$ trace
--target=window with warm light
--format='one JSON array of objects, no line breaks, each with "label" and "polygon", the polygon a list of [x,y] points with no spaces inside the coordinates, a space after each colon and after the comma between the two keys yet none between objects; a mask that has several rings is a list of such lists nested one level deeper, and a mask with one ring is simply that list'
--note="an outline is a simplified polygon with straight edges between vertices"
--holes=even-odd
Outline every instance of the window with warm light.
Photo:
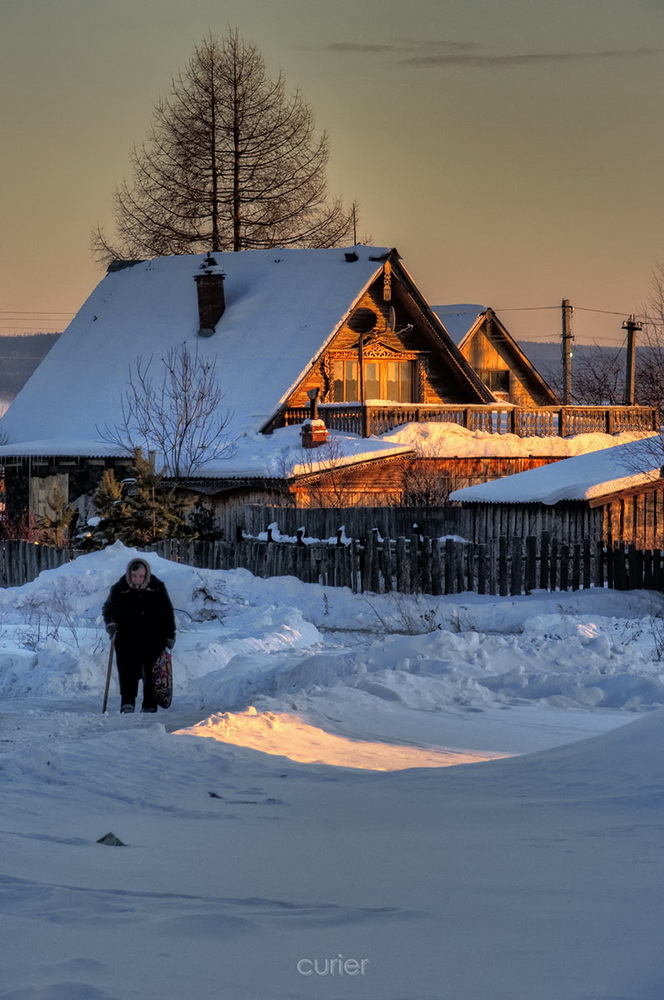
[{"label": "window with warm light", "polygon": [[[365,360],[363,368],[364,380],[364,398],[386,400],[396,402],[409,403],[413,401],[413,362],[382,359]],[[350,402],[359,400],[358,361],[340,360],[333,362],[333,402]]]}]

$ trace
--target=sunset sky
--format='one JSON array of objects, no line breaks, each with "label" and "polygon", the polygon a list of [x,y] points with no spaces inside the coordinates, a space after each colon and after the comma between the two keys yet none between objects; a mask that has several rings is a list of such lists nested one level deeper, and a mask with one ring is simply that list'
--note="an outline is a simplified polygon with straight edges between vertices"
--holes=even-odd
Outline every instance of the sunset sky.
[{"label": "sunset sky", "polygon": [[153,105],[206,32],[221,34],[231,25],[261,49],[270,70],[283,69],[289,89],[299,88],[330,138],[329,192],[360,203],[360,236],[380,245],[397,246],[410,273],[432,303],[471,302],[493,306],[515,336],[558,337],[563,296],[575,305],[574,332],[580,341],[622,342],[622,318],[643,308],[649,294],[653,267],[664,260],[663,197],[664,4],[657,0],[271,0],[0,0],[1,188],[0,332],[62,329],[102,276],[89,251],[90,230],[98,221],[112,230],[112,191],[129,169],[129,147],[145,138]]}]

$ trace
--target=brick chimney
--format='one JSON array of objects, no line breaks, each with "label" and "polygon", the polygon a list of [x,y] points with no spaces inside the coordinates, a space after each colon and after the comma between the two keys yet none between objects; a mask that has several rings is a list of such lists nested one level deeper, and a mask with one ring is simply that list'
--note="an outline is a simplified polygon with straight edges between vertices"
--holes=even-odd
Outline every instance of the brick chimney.
[{"label": "brick chimney", "polygon": [[323,420],[309,418],[303,422],[301,430],[301,448],[308,449],[316,448],[326,443],[328,439],[328,433],[327,428]]},{"label": "brick chimney", "polygon": [[320,388],[318,387],[307,392],[310,402],[310,417],[303,422],[301,432],[301,443],[303,448],[309,449],[318,447],[326,442],[328,438],[327,428],[323,420],[318,418],[318,399]]},{"label": "brick chimney", "polygon": [[216,325],[225,310],[224,273],[218,269],[214,258],[208,256],[201,266],[203,273],[195,275],[197,290],[199,321],[198,336],[209,337],[214,334]]}]

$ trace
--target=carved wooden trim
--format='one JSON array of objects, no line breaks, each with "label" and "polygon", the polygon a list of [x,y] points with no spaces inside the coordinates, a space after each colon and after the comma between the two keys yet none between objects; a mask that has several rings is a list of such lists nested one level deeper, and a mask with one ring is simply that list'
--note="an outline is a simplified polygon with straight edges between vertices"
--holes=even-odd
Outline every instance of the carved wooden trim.
[{"label": "carved wooden trim", "polygon": [[386,261],[383,270],[383,298],[386,302],[391,300],[391,287],[392,273],[390,261]]},{"label": "carved wooden trim", "polygon": [[[362,353],[364,360],[371,359],[380,359],[408,361],[418,360],[425,352],[399,350],[381,342],[375,342],[364,347]],[[358,350],[354,348],[352,349],[330,351],[327,357],[331,362],[345,360],[358,360]]]},{"label": "carved wooden trim", "polygon": [[321,402],[330,402],[333,386],[333,379],[332,360],[329,355],[325,355],[321,360],[320,365],[320,370],[323,383],[322,390],[322,397]]},{"label": "carved wooden trim", "polygon": [[426,397],[426,388],[429,377],[429,365],[427,357],[420,357],[418,360],[416,376],[416,384],[414,388],[417,402],[422,402]]}]

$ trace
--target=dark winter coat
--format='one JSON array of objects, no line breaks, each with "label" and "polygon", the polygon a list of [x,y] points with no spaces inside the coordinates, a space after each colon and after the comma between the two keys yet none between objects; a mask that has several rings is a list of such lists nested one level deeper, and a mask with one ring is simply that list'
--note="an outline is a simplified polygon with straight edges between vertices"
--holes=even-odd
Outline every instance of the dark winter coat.
[{"label": "dark winter coat", "polygon": [[[172,645],[175,639],[176,629],[172,604],[164,583],[152,574],[148,563],[144,560],[132,559],[124,576],[113,585],[101,611],[108,630],[115,633],[116,646],[119,650],[130,647],[157,655],[168,645]],[[131,588],[130,570],[139,561],[146,569],[146,580],[139,589]]]}]

